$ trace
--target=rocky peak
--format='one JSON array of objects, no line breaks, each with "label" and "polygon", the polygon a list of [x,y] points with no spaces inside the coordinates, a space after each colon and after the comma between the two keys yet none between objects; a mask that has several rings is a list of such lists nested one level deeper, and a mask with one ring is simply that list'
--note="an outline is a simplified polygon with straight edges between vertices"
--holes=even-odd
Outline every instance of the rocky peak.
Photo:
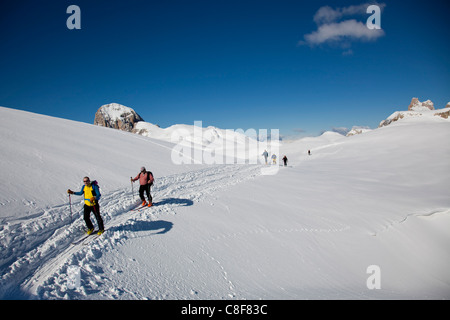
[{"label": "rocky peak", "polygon": [[96,125],[118,129],[124,131],[132,132],[136,123],[140,121],[144,121],[133,109],[116,103],[112,103],[101,106],[95,114],[94,125]]},{"label": "rocky peak", "polygon": [[431,110],[435,110],[433,102],[430,100],[428,100],[424,102],[420,102],[418,98],[413,98],[411,101],[410,105],[408,107],[408,111],[418,111]]}]

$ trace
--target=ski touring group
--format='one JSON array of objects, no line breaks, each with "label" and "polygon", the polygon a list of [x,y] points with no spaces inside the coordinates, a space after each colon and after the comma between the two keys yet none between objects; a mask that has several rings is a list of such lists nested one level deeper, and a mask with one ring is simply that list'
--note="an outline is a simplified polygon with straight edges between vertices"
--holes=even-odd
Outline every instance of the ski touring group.
[{"label": "ski touring group", "polygon": [[[269,154],[268,154],[267,150],[265,150],[262,155],[263,156],[265,160],[265,163],[267,166],[268,162],[268,158]],[[272,164],[275,165],[277,164],[277,158],[276,154],[274,154],[271,156],[272,162]],[[286,166],[287,166],[288,159],[286,155],[285,154],[283,158],[282,159],[285,167]]]},{"label": "ski touring group", "polygon": [[[84,206],[83,210],[84,214],[84,219],[87,229],[86,234],[90,235],[94,233],[94,226],[90,217],[92,212],[94,214],[98,226],[97,235],[102,235],[104,232],[104,223],[100,213],[100,208],[99,201],[101,197],[100,188],[97,180],[91,181],[89,177],[85,176],[83,179],[83,184],[80,191],[75,192],[70,189],[66,190],[69,196],[69,202],[71,208],[71,195],[84,196]],[[139,191],[139,195],[142,202],[142,207],[150,207],[153,205],[151,193],[151,186],[153,185],[154,179],[152,172],[147,171],[145,167],[141,167],[140,171],[136,177],[131,179],[132,186],[135,181],[139,180],[140,186]],[[147,196],[148,202],[147,202],[143,193]]]},{"label": "ski touring group", "polygon": [[[97,180],[91,181],[89,177],[85,176],[83,179],[83,184],[79,192],[75,192],[70,189],[68,189],[70,207],[71,209],[71,195],[84,196],[84,205],[83,209],[84,215],[84,220],[86,224],[86,234],[89,235],[96,233],[100,235],[104,233],[104,223],[100,211],[99,201],[101,197],[100,188]],[[154,177],[152,171],[147,171],[145,167],[141,167],[140,171],[135,178],[130,177],[132,188],[134,182],[139,181],[139,197],[142,202],[141,206],[134,209],[138,210],[147,207],[153,207],[153,199],[151,193],[151,188],[154,182]],[[96,232],[90,217],[92,212],[93,213],[98,225],[98,229]],[[269,155],[266,149],[262,155],[264,157],[266,166],[268,163],[268,159]],[[277,157],[274,153],[271,157],[273,166],[277,164]],[[282,159],[285,167],[287,165],[288,159],[286,155]]]}]

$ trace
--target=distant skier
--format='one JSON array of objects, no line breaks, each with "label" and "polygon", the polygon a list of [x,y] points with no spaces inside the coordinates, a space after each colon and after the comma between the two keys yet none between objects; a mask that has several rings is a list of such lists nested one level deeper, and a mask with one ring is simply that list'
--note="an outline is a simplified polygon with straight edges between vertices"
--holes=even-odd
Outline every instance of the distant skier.
[{"label": "distant skier", "polygon": [[268,150],[265,150],[262,155],[263,155],[265,159],[265,163],[267,166],[268,161],[268,157],[269,155],[267,151]]},{"label": "distant skier", "polygon": [[68,188],[67,193],[72,194],[78,195],[80,196],[84,194],[84,218],[86,225],[88,229],[86,234],[90,234],[94,232],[94,227],[91,221],[90,217],[90,213],[93,212],[97,222],[99,230],[98,233],[100,236],[104,231],[104,226],[102,218],[100,214],[100,209],[98,201],[101,196],[97,181],[91,182],[89,177],[84,177],[83,182],[84,184],[79,192],[74,192]]},{"label": "distant skier", "polygon": [[275,154],[273,154],[272,157],[273,164],[276,164],[276,160],[277,158]]},{"label": "distant skier", "polygon": [[309,149],[308,151],[308,155],[311,155],[311,151]]},{"label": "distant skier", "polygon": [[[152,172],[148,171],[146,171],[145,167],[141,167],[141,171],[140,172],[134,179],[132,177],[131,180],[133,182],[139,180],[140,184],[139,193],[139,195],[142,201],[142,206],[146,206],[151,207],[152,205],[151,187],[153,184],[154,178]],[[144,191],[145,191],[149,202],[147,203],[144,196]]]},{"label": "distant skier", "polygon": [[288,159],[286,155],[284,155],[284,157],[282,159],[284,163],[284,166],[287,166]]}]

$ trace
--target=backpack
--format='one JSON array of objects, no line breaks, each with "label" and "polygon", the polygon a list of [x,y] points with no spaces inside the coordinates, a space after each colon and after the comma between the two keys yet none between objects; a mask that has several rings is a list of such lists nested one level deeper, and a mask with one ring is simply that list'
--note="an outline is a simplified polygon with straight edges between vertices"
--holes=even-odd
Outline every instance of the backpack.
[{"label": "backpack", "polygon": [[99,193],[97,196],[95,189],[93,187],[93,193],[95,197],[96,195],[97,199],[99,199],[101,195],[100,192],[100,187],[97,181],[95,180],[93,181],[91,181],[91,185],[93,186],[97,186],[98,190],[98,194]]},{"label": "backpack", "polygon": [[150,186],[152,186],[154,181],[154,177],[152,173],[153,172],[148,171],[148,174],[147,175]]},{"label": "backpack", "polygon": [[147,175],[147,179],[149,180],[147,180],[149,185],[152,186],[154,181],[154,177],[151,171],[146,171]]}]

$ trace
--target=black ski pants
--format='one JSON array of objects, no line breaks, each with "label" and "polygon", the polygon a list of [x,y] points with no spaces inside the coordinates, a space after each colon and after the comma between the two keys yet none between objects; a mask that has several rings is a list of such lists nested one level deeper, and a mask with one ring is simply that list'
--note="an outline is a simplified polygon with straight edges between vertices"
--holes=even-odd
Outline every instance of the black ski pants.
[{"label": "black ski pants", "polygon": [[84,205],[84,218],[86,225],[88,229],[94,229],[94,227],[91,221],[90,217],[90,213],[93,212],[98,224],[99,230],[104,230],[104,226],[103,221],[100,215],[100,210],[99,205],[98,203],[93,206]]},{"label": "black ski pants", "polygon": [[150,203],[152,203],[151,189],[151,185],[149,184],[145,184],[147,185],[140,185],[139,192],[140,199],[143,201],[145,201],[144,192],[146,192],[147,197]]}]

